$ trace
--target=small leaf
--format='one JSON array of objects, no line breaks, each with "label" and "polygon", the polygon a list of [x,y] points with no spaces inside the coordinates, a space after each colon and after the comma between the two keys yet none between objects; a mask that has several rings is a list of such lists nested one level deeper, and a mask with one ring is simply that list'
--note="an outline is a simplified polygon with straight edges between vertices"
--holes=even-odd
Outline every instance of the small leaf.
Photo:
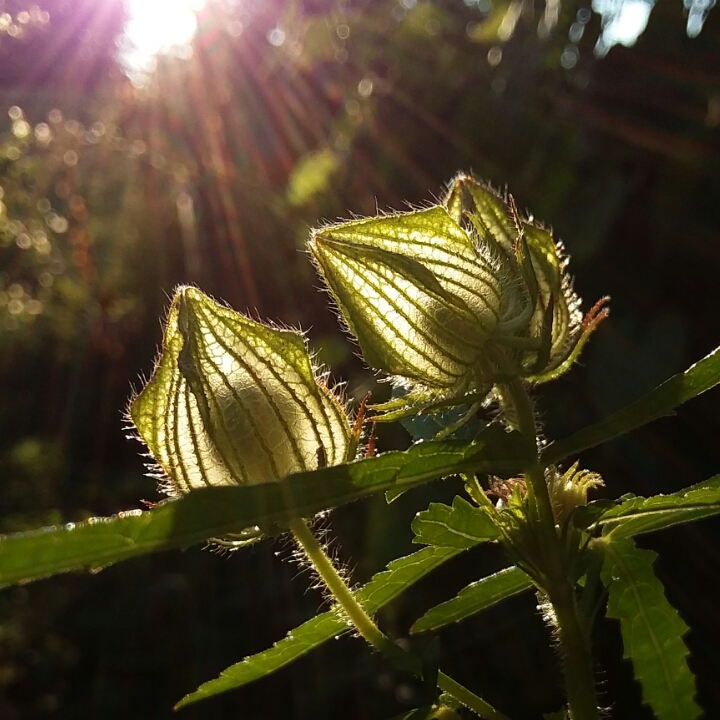
[{"label": "small leaf", "polygon": [[648,498],[631,497],[607,509],[596,522],[596,526],[601,527],[605,536],[611,535],[613,540],[659,530],[678,524],[690,522],[720,514],[720,475],[706,481],[669,495],[659,495]]},{"label": "small leaf", "polygon": [[431,609],[415,622],[411,629],[411,633],[418,633],[438,629],[444,626],[464,619],[494,605],[504,599],[512,596],[532,587],[532,583],[528,576],[517,567],[511,567],[468,585],[454,598]]},{"label": "small leaf", "polygon": [[549,465],[627,433],[659,418],[671,415],[676,408],[691,399],[715,387],[720,381],[720,348],[717,349],[684,372],[673,376],[642,398],[609,417],[582,430],[563,440],[552,443],[542,452],[542,460],[544,464]]},{"label": "small leaf", "polygon": [[431,503],[428,509],[419,513],[412,522],[412,529],[415,534],[413,542],[421,544],[466,549],[485,541],[498,539],[500,532],[486,511],[471,504],[460,496],[455,496],[452,507],[439,503]]},{"label": "small leaf", "polygon": [[[225,670],[218,678],[207,682],[181,700],[175,708],[179,708],[197,701],[244,685],[276,671],[349,628],[345,619],[333,610],[313,618],[293,630],[283,639],[267,650],[249,657]],[[424,548],[414,554],[389,562],[388,569],[375,575],[357,594],[367,612],[374,613],[435,568],[457,555],[460,551],[447,548]]]},{"label": "small leaf", "polygon": [[109,518],[94,518],[82,523],[7,536],[0,540],[0,587],[85,567],[97,568],[135,556],[175,548],[183,548],[213,538],[241,532],[247,528],[286,523],[294,517],[311,517],[324,510],[392,489],[406,490],[437,478],[468,472],[484,472],[502,475],[520,473],[532,463],[532,448],[518,432],[504,432],[498,425],[484,429],[474,442],[442,441],[420,443],[403,452],[392,452],[352,463],[296,474],[274,483],[200,489],[146,512],[132,511]]},{"label": "small leaf", "polygon": [[693,720],[701,715],[701,710],[694,700],[695,690],[694,678],[687,664],[688,650],[683,640],[688,628],[676,611],[667,601],[662,585],[655,575],[652,566],[657,554],[651,551],[636,548],[632,539],[614,539],[605,545],[606,557],[602,572],[602,579],[609,592],[607,616],[620,620],[625,656],[632,660],[636,679],[642,684],[644,702],[650,706],[659,720]]},{"label": "small leaf", "polygon": [[[438,412],[430,412],[423,414],[417,414],[402,419],[401,423],[410,434],[414,441],[423,440],[430,440],[443,431],[462,420],[471,409],[465,405],[461,405]],[[465,423],[449,437],[460,440],[470,440],[477,435],[485,424],[475,416]]]}]

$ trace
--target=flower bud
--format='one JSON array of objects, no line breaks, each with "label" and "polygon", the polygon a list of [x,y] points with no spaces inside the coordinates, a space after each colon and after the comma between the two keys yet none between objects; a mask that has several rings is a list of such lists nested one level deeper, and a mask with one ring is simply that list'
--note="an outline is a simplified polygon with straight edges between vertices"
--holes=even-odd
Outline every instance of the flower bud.
[{"label": "flower bud", "polygon": [[560,251],[550,232],[530,220],[520,219],[511,198],[504,200],[466,175],[456,177],[442,205],[416,211],[331,225],[314,232],[309,248],[350,331],[355,335],[368,364],[393,376],[395,384],[406,388],[408,395],[379,407],[395,416],[392,409],[462,399],[482,400],[496,382],[519,376],[537,382],[554,378],[569,367],[592,330],[606,314],[599,308],[583,322]]},{"label": "flower bud", "polygon": [[503,321],[522,312],[522,300],[515,284],[507,280],[503,263],[489,253],[480,253],[467,232],[450,217],[444,207],[436,207],[404,214],[360,220],[328,227],[315,232],[310,243],[310,250],[336,301],[347,325],[357,338],[367,363],[394,375],[418,383],[431,391],[450,391],[473,386],[472,371],[486,343]]},{"label": "flower bud", "polygon": [[549,467],[546,471],[546,476],[554,518],[557,525],[563,526],[572,513],[576,508],[587,504],[587,494],[589,490],[603,485],[603,480],[599,474],[578,469],[578,463],[576,463],[563,474],[553,467]]},{"label": "flower bud", "polygon": [[129,414],[149,450],[166,475],[164,491],[174,496],[202,487],[269,482],[295,472],[315,469],[320,464],[337,464],[344,461],[352,440],[348,416],[339,400],[316,375],[300,332],[269,327],[221,306],[193,287],[182,287],[175,294],[165,330],[161,355],[149,382],[131,404]]},{"label": "flower bud", "polygon": [[580,300],[573,290],[571,276],[566,272],[567,260],[563,254],[563,245],[554,240],[551,232],[531,219],[519,217],[512,196],[502,197],[470,176],[460,173],[452,182],[443,202],[452,218],[474,236],[478,245],[499,252],[509,269],[509,276],[518,277],[528,296],[532,312],[524,325],[516,327],[502,337],[496,338],[501,345],[517,348],[510,354],[518,374],[534,382],[542,382],[556,378],[571,367],[587,340],[597,326],[607,315],[606,298],[601,299],[584,318],[580,312]]}]

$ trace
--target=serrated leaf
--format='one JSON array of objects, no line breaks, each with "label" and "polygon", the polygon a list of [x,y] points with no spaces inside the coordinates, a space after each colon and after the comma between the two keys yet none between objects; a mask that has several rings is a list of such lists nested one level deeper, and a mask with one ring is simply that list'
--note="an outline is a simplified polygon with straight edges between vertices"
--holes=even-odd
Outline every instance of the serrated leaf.
[{"label": "serrated leaf", "polygon": [[601,577],[608,590],[607,616],[620,620],[625,656],[632,660],[636,679],[642,684],[644,702],[650,706],[659,720],[693,720],[701,715],[701,710],[694,700],[695,682],[687,663],[688,650],[682,638],[689,628],[666,599],[662,585],[655,575],[652,566],[657,554],[651,551],[637,548],[631,539],[614,539],[605,546],[605,559]]},{"label": "serrated leaf", "polygon": [[718,348],[683,373],[673,376],[639,400],[607,418],[585,428],[565,439],[550,444],[542,453],[542,461],[547,465],[554,464],[567,457],[606,442],[662,417],[671,415],[676,408],[691,399],[715,387],[720,381],[720,348]]},{"label": "serrated leaf", "polygon": [[133,511],[108,518],[96,518],[69,526],[49,528],[5,537],[0,542],[0,587],[85,567],[96,568],[146,553],[189,546],[214,537],[222,537],[257,526],[284,525],[294,517],[310,517],[326,509],[392,489],[406,490],[436,478],[467,472],[484,472],[513,475],[519,473],[532,462],[532,449],[518,432],[505,433],[499,426],[489,426],[472,442],[447,441],[420,443],[406,451],[389,453],[348,464],[295,474],[277,482],[253,485],[201,489],[149,511]]},{"label": "serrated leaf", "polygon": [[411,526],[415,536],[413,542],[421,544],[466,549],[486,541],[499,538],[501,532],[484,509],[476,507],[460,496],[455,496],[452,507],[439,503],[431,503],[428,509],[417,514]]},{"label": "serrated leaf", "polygon": [[[176,709],[200,700],[244,685],[278,670],[349,628],[345,619],[333,610],[313,618],[292,631],[270,649],[249,657],[225,670],[218,678],[207,682],[181,700]],[[446,548],[424,548],[413,554],[390,562],[387,570],[378,573],[363,587],[358,591],[358,598],[369,613],[374,613],[431,571],[458,554],[461,550]]]},{"label": "serrated leaf", "polygon": [[446,625],[460,621],[494,605],[504,599],[512,596],[532,587],[532,583],[528,576],[517,567],[511,567],[466,586],[456,597],[433,608],[415,622],[411,629],[411,633],[418,633],[438,629]]},{"label": "serrated leaf", "polygon": [[675,525],[690,522],[720,514],[720,475],[703,482],[669,495],[659,495],[648,498],[631,497],[607,509],[594,525],[603,529],[603,535],[611,535],[613,540],[659,530]]}]

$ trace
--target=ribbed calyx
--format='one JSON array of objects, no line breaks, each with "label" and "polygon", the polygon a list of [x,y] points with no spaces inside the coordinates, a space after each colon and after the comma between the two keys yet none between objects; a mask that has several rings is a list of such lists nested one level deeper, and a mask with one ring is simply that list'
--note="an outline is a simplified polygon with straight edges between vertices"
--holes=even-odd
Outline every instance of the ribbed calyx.
[{"label": "ribbed calyx", "polygon": [[356,336],[367,364],[392,376],[395,383],[408,391],[405,397],[380,406],[388,420],[406,414],[409,407],[426,407],[451,400],[481,401],[496,384],[518,376],[537,383],[555,378],[570,367],[590,334],[607,313],[600,302],[583,321],[561,251],[546,228],[518,215],[511,197],[504,198],[465,174],[455,178],[442,204],[425,209],[331,225],[313,232],[309,249],[350,331]]},{"label": "ribbed calyx", "polygon": [[175,294],[165,330],[161,355],[148,384],[132,402],[128,412],[141,437],[166,476],[164,490],[173,497],[201,487],[271,482],[291,473],[344,462],[351,443],[351,429],[345,409],[313,367],[302,334],[261,324],[218,304],[193,287],[181,287]]}]

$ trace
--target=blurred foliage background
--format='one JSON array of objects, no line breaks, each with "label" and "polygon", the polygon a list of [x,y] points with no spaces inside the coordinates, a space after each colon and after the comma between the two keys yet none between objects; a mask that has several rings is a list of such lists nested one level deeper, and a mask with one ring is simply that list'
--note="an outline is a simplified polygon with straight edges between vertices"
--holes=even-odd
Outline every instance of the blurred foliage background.
[{"label": "blurred foliage background", "polygon": [[[307,328],[312,346],[354,399],[385,393],[342,335],[303,248],[310,227],[326,220],[431,202],[459,168],[513,191],[519,205],[552,226],[571,254],[577,289],[589,306],[604,293],[612,296],[612,313],[572,374],[537,393],[548,437],[560,437],[638,397],[720,344],[720,14],[703,0],[455,0],[209,0],[197,4],[197,31],[171,52],[147,57],[128,31],[139,4],[126,0],[0,0],[0,533],[108,514],[159,499],[154,482],[144,476],[140,445],[127,439],[123,410],[131,391],[152,368],[169,294],[177,283],[193,283],[244,312]],[[130,561],[99,573],[58,577],[0,593],[0,720],[170,718],[173,702],[245,655],[264,649],[315,612],[323,601],[308,575],[289,562],[290,544],[277,540],[225,558],[198,548]],[[272,677],[183,711],[186,718],[387,718],[420,701],[422,689],[393,672],[355,639],[346,636]],[[516,719],[533,718],[560,707],[559,671],[530,594],[442,632],[443,667]],[[604,474],[607,494],[670,492],[720,472],[718,399],[711,393],[651,427],[584,455],[582,464]],[[641,540],[660,553],[659,574],[692,631],[687,638],[706,716],[720,716],[720,561],[717,522],[707,521]],[[357,582],[364,582],[391,559],[412,551],[409,521],[429,500],[448,500],[459,488],[452,479],[408,494],[388,508],[382,499],[337,510],[327,523]],[[442,569],[381,615],[382,626],[401,639],[421,612],[507,562],[498,548],[480,548]],[[599,686],[614,718],[650,718],[622,654],[617,626],[602,620],[597,633]],[[400,426],[380,432],[381,449],[406,446],[408,438]],[[144,30],[151,36],[174,24],[181,2]]]}]

